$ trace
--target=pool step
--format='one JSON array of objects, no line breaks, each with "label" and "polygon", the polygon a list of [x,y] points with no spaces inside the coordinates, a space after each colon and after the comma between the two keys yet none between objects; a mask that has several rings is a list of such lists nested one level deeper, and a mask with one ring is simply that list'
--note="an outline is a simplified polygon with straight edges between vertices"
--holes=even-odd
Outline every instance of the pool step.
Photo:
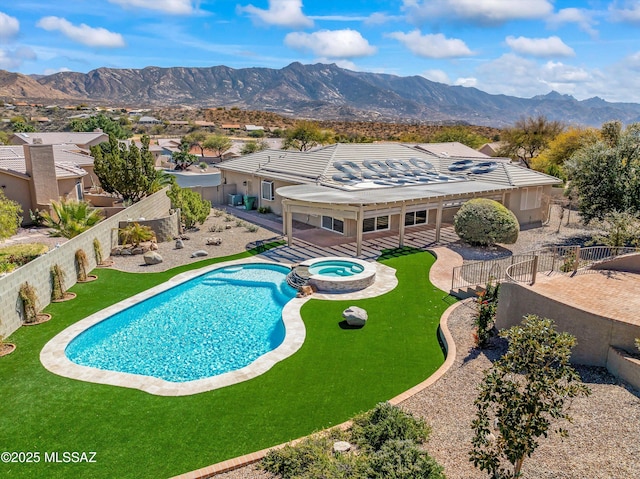
[{"label": "pool step", "polygon": [[292,269],[292,271],[287,275],[286,279],[287,283],[292,287],[299,290],[302,286],[306,286],[308,284],[310,276],[307,266],[297,266]]}]

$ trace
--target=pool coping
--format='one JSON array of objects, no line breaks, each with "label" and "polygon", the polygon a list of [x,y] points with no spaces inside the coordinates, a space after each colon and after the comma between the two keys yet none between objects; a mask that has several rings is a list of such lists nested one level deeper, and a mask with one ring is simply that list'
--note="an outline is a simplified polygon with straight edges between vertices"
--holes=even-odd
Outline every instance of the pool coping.
[{"label": "pool coping", "polygon": [[313,298],[349,300],[380,295],[393,289],[397,284],[394,269],[376,263],[376,267],[382,274],[380,279],[366,289],[351,293],[317,294],[305,297],[290,299],[283,308],[282,315],[286,333],[283,343],[244,368],[215,376],[186,382],[172,382],[149,376],[100,369],[76,364],[66,357],[65,348],[75,337],[92,326],[120,311],[151,297],[210,271],[230,266],[252,264],[267,264],[285,266],[292,266],[257,257],[252,257],[218,263],[178,274],[165,282],[101,310],[69,326],[48,341],[40,352],[40,361],[46,369],[55,374],[72,379],[95,383],[137,389],[157,396],[186,396],[205,392],[239,383],[262,375],[279,362],[291,356],[301,348],[307,334],[300,312],[304,303]]}]

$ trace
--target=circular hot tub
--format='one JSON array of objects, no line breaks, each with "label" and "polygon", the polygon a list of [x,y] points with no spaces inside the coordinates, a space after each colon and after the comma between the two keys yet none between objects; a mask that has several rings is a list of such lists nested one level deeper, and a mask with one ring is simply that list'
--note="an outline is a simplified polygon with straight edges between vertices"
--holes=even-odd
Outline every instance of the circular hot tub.
[{"label": "circular hot tub", "polygon": [[302,262],[300,266],[308,268],[309,284],[313,286],[320,292],[345,292],[361,290],[373,284],[375,280],[376,268],[374,264],[369,262],[353,258],[341,257],[321,257]]}]

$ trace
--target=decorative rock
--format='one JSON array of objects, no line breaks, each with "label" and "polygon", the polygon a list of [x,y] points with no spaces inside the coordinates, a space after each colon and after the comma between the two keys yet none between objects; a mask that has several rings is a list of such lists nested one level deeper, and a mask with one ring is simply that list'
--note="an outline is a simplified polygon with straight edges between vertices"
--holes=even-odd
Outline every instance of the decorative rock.
[{"label": "decorative rock", "polygon": [[123,249],[120,254],[124,256],[126,255],[127,256],[132,255],[132,254],[131,250],[127,249]]},{"label": "decorative rock", "polygon": [[144,248],[140,246],[138,246],[131,249],[131,254],[136,255],[143,254],[144,252]]},{"label": "decorative rock", "polygon": [[208,255],[208,252],[204,250],[200,250],[193,252],[191,255],[192,258],[197,257],[203,257]]},{"label": "decorative rock", "polygon": [[344,453],[348,452],[351,448],[352,446],[349,442],[343,441],[338,441],[333,444],[333,451],[336,453]]},{"label": "decorative rock", "polygon": [[162,256],[158,253],[154,251],[150,251],[144,254],[144,258],[145,264],[150,265],[159,264],[163,262],[163,260]]},{"label": "decorative rock", "polygon": [[180,238],[176,240],[175,247],[176,249],[180,249],[184,248],[184,244],[182,239]]},{"label": "decorative rock", "polygon": [[150,251],[156,251],[158,250],[158,246],[157,243],[153,242],[150,245]]},{"label": "decorative rock", "polygon": [[222,243],[222,239],[218,237],[215,237],[211,238],[207,238],[206,241],[206,245],[219,245]]},{"label": "decorative rock", "polygon": [[226,226],[225,224],[225,229],[231,229],[232,227],[232,225],[228,224]]},{"label": "decorative rock", "polygon": [[368,320],[368,316],[367,311],[363,309],[355,306],[351,306],[343,312],[343,316],[349,326],[364,326]]},{"label": "decorative rock", "polygon": [[300,288],[300,292],[302,296],[306,296],[311,295],[314,291],[313,287],[309,285],[305,285]]}]

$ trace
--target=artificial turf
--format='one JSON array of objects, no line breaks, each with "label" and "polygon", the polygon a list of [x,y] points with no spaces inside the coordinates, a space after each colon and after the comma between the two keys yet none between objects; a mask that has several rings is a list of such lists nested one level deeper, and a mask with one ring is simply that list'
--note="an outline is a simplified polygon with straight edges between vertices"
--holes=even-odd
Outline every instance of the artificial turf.
[{"label": "artificial turf", "polygon": [[[158,478],[171,476],[287,441],[342,422],[382,401],[387,400],[425,379],[441,365],[444,359],[436,334],[440,316],[453,300],[429,282],[428,273],[435,258],[427,252],[406,249],[390,251],[378,260],[396,269],[399,285],[392,291],[379,297],[356,301],[308,301],[301,310],[308,335],[301,349],[260,377],[222,389],[185,397],[160,397],[137,390],[78,381],[58,376],[43,368],[39,360],[39,352],[47,341],[71,324],[109,305],[156,285],[185,270],[248,255],[252,252],[192,264],[161,273],[134,274],[105,269],[97,270],[98,280],[71,288],[79,296],[70,302],[53,304],[45,310],[53,315],[53,320],[37,326],[21,328],[10,337],[18,350],[0,360],[0,451],[40,452],[40,461],[36,463],[0,463],[0,477],[95,478]],[[363,329],[342,329],[342,311],[352,304],[368,310],[369,320]],[[95,463],[45,462],[44,452],[66,452],[96,452]]]}]

